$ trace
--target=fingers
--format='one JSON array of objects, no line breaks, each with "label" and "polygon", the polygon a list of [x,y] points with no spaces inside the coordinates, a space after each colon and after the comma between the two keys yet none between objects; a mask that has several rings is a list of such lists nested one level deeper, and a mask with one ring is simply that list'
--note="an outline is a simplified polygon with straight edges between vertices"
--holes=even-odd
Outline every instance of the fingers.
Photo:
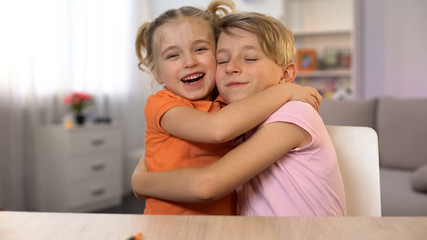
[{"label": "fingers", "polygon": [[315,88],[306,86],[308,87],[306,87],[308,91],[308,92],[311,96],[312,97],[312,101],[311,105],[315,108],[315,110],[319,112],[319,110],[320,104],[322,100],[322,96],[320,94]]},{"label": "fingers", "polygon": [[[292,85],[287,85],[292,89],[291,91],[295,93],[296,92],[298,93],[292,99],[306,102],[313,106],[314,109],[319,112],[319,108],[322,101],[322,97],[318,91],[314,88],[309,86],[304,86],[296,84],[290,84]],[[285,84],[287,83],[282,83]]]},{"label": "fingers", "polygon": [[322,96],[321,95],[317,93],[315,96],[316,104],[316,109],[318,110],[320,106],[322,100]]},{"label": "fingers", "polygon": [[320,104],[322,100],[322,96],[321,95],[317,93],[317,94],[314,95],[315,100],[316,104],[315,108],[318,113],[319,111]]},{"label": "fingers", "polygon": [[320,105],[321,101],[322,103],[322,98],[323,98],[321,94],[320,96],[320,94],[316,89],[316,98],[319,105]]},{"label": "fingers", "polygon": [[317,91],[316,97],[317,105],[316,110],[319,112],[320,105],[322,101],[322,97]]},{"label": "fingers", "polygon": [[318,113],[319,111],[319,109],[320,103],[316,97],[316,104],[315,108]]},{"label": "fingers", "polygon": [[311,101],[310,103],[317,112],[318,110],[319,105],[317,100],[315,96],[313,94],[312,96]]},{"label": "fingers", "polygon": [[318,106],[320,106],[320,104],[322,101],[322,96],[320,94],[315,88],[309,87],[311,91],[312,92],[310,92],[315,99],[317,103]]}]

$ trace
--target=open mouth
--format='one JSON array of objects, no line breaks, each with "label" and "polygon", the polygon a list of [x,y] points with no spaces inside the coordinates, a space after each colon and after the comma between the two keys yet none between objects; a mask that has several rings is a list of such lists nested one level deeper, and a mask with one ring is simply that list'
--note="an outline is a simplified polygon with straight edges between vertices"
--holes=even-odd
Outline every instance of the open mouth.
[{"label": "open mouth", "polygon": [[206,74],[201,73],[200,74],[196,74],[189,76],[186,77],[181,80],[183,82],[187,84],[193,84],[197,82],[202,79],[205,75]]}]

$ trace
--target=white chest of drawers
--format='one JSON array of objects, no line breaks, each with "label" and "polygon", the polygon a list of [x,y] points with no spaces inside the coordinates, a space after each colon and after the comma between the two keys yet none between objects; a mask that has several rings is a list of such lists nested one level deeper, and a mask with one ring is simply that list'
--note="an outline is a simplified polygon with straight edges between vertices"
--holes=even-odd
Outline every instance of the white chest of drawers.
[{"label": "white chest of drawers", "polygon": [[41,128],[37,133],[34,184],[35,205],[38,211],[79,212],[87,212],[94,211],[121,203],[122,185],[122,169],[123,161],[121,131],[118,126],[97,126],[68,129],[58,126]]}]

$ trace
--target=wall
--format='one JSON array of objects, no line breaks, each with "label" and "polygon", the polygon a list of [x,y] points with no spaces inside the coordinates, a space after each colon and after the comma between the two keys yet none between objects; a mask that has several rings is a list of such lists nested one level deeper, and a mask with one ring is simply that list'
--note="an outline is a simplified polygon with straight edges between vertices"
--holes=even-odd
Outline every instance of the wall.
[{"label": "wall", "polygon": [[353,0],[319,0],[315,1],[309,0],[284,0],[285,3],[284,7],[285,13],[285,26],[292,30],[294,33],[305,32],[316,32],[352,30],[353,26]]},{"label": "wall", "polygon": [[[255,11],[267,14],[280,19],[283,18],[283,0],[234,0],[238,10],[243,11]],[[158,15],[166,10],[173,8],[178,8],[186,5],[198,7],[202,8],[206,8],[211,1],[212,0],[183,0],[179,1],[171,0],[157,0],[152,2],[153,13],[151,17],[157,17]]]},{"label": "wall", "polygon": [[369,98],[381,96],[408,97],[427,97],[427,29],[425,25],[427,22],[427,16],[424,11],[427,10],[427,1],[423,0],[408,0],[404,1],[398,0],[363,0],[362,15],[363,27],[362,32],[364,49],[361,64],[363,63],[364,97]]}]

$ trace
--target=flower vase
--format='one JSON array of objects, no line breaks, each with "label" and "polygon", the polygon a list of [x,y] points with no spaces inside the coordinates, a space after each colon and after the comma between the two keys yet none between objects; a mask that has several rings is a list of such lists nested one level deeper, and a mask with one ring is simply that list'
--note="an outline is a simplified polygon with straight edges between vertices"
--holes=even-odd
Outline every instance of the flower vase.
[{"label": "flower vase", "polygon": [[77,125],[81,126],[85,124],[85,115],[81,114],[82,113],[77,113],[75,116],[75,121]]}]

